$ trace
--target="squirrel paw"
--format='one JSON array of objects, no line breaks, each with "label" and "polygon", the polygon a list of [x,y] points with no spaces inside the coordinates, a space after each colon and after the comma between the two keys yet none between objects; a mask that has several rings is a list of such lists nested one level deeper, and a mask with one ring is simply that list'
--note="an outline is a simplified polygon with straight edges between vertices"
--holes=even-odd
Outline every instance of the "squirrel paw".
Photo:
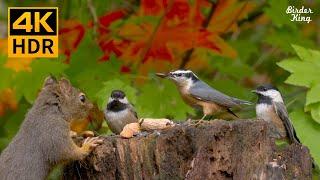
[{"label": "squirrel paw", "polygon": [[100,137],[96,137],[90,138],[89,137],[85,139],[82,145],[82,150],[83,148],[85,152],[89,153],[96,147],[101,144],[102,144],[103,140],[101,139],[98,138]]}]

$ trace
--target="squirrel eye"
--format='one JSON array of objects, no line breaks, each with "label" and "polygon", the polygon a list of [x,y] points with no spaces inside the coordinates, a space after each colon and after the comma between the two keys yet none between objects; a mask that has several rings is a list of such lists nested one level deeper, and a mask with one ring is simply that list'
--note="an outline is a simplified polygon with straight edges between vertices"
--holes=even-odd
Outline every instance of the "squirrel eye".
[{"label": "squirrel eye", "polygon": [[84,94],[82,92],[79,96],[80,101],[83,103],[86,101],[86,98]]}]

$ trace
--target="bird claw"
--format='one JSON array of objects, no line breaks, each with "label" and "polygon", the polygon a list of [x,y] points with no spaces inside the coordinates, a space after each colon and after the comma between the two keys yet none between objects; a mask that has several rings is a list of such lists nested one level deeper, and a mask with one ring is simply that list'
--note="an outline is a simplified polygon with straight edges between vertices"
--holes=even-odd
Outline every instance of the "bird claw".
[{"label": "bird claw", "polygon": [[201,120],[197,120],[197,121],[194,125],[194,126],[198,126],[200,124],[205,122],[205,120],[199,119]]},{"label": "bird claw", "polygon": [[191,126],[197,126],[202,123],[206,121],[201,119],[199,120],[191,120],[191,119],[187,121],[188,125]]}]

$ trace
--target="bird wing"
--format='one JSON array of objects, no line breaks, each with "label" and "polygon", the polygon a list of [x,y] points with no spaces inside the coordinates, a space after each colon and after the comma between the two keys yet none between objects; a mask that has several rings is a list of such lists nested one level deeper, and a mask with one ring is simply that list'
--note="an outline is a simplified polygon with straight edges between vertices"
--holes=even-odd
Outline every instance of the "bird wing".
[{"label": "bird wing", "polygon": [[226,107],[233,107],[238,106],[241,104],[250,104],[250,102],[245,101],[230,97],[214,89],[207,84],[201,81],[197,81],[190,87],[189,91],[192,96],[200,100],[204,101],[208,101],[213,102]]},{"label": "bird wing", "polygon": [[122,130],[118,128],[118,126],[117,125],[113,123],[108,120],[106,120],[108,126],[111,131],[112,132],[116,134],[120,134],[120,133]]},{"label": "bird wing", "polygon": [[296,134],[296,132],[292,123],[291,122],[290,117],[289,119],[288,113],[285,106],[282,102],[273,102],[273,105],[275,109],[275,111],[282,121],[285,127],[289,138],[291,142],[301,143],[300,142],[300,141]]},{"label": "bird wing", "polygon": [[136,110],[135,112],[134,105],[132,104],[130,104],[128,108],[130,109],[128,110],[130,110],[137,120],[138,120],[138,116]]}]

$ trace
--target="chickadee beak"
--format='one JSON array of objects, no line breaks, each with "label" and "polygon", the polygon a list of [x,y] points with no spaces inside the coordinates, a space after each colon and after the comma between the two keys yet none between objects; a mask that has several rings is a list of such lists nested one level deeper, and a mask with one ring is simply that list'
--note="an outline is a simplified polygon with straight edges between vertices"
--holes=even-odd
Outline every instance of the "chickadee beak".
[{"label": "chickadee beak", "polygon": [[252,93],[258,94],[260,93],[256,90],[251,90]]},{"label": "chickadee beak", "polygon": [[161,78],[166,78],[170,76],[170,74],[168,73],[164,74],[166,73],[156,73],[157,76]]}]

